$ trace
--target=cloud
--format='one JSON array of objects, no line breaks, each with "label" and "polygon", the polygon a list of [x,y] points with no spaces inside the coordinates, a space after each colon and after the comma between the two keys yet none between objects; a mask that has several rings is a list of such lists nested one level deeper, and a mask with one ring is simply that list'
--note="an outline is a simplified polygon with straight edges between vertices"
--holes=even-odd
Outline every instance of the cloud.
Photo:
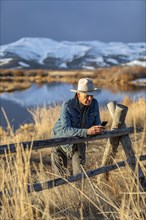
[{"label": "cloud", "polygon": [[78,40],[86,40],[115,41],[136,42],[145,40],[145,12],[144,1],[117,1],[112,0],[108,1],[6,1],[1,3],[1,44],[11,42],[17,40],[22,37],[46,37],[58,40],[69,40],[73,41]]}]

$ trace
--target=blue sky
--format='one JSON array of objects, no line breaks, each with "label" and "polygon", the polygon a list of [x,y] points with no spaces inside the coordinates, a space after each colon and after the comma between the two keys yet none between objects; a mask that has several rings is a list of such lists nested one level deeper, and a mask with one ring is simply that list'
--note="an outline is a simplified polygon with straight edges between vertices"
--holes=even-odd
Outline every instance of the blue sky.
[{"label": "blue sky", "polygon": [[65,0],[67,1],[60,0],[56,1],[32,0],[1,0],[1,41],[1,45],[13,42],[23,37],[45,37],[60,41],[64,40],[73,41],[97,40],[105,42],[117,41],[128,42],[144,42],[145,38],[146,20],[145,22],[146,11],[145,0],[86,0],[88,1],[82,0]]}]

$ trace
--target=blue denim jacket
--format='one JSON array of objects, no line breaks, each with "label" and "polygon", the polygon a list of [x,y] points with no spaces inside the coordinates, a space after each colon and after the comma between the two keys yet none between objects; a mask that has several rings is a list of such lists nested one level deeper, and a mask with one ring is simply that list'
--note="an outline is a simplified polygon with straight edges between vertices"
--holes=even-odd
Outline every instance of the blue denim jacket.
[{"label": "blue denim jacket", "polygon": [[[68,137],[72,136],[83,137],[87,137],[87,129],[94,125],[100,125],[101,121],[100,120],[100,116],[98,103],[96,99],[93,99],[92,103],[88,106],[86,110],[85,123],[85,127],[83,128],[81,128],[82,116],[82,112],[81,114],[80,108],[77,97],[75,95],[75,97],[64,102],[62,106],[61,113],[59,118],[54,126],[53,130],[52,128],[52,133],[54,137]],[[66,144],[68,145],[59,146],[67,155],[71,154],[73,144]]]}]

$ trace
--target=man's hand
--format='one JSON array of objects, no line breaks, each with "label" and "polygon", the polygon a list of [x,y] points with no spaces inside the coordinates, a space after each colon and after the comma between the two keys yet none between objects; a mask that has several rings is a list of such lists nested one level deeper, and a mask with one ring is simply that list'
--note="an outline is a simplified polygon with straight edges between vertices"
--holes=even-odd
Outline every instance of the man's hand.
[{"label": "man's hand", "polygon": [[105,130],[105,127],[100,125],[98,126],[93,126],[88,129],[87,130],[87,135],[91,135],[100,134]]}]

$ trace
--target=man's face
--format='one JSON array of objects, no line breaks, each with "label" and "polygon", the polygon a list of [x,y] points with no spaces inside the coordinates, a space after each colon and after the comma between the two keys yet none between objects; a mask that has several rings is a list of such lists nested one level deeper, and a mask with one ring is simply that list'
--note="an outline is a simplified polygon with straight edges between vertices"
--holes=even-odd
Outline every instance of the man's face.
[{"label": "man's face", "polygon": [[92,103],[93,97],[93,95],[87,95],[83,93],[77,93],[78,98],[80,103],[86,106],[88,106]]}]

